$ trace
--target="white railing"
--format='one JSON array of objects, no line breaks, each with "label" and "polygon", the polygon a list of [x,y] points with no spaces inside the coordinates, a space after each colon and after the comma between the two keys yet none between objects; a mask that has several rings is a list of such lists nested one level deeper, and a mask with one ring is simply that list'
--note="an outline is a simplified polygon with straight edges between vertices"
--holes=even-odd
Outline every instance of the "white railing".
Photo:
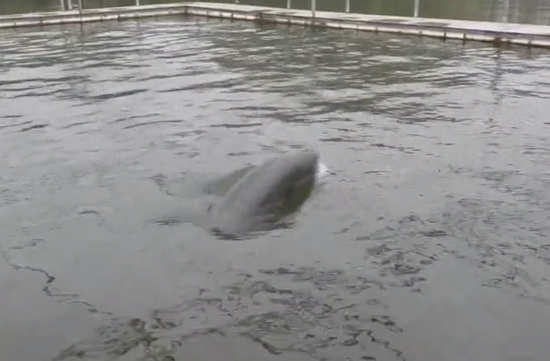
[{"label": "white railing", "polygon": [[[60,0],[61,9],[64,11],[67,10],[71,10],[76,7],[79,9],[83,9],[83,4],[84,0]],[[510,0],[504,0],[504,13],[501,20],[503,22],[508,22],[508,15],[510,4]],[[311,13],[312,17],[316,17],[317,5],[316,0],[310,0],[311,4]],[[414,17],[419,17],[420,0],[414,0]],[[351,10],[351,0],[345,0],[344,7],[345,5],[344,11],[348,14]],[[292,0],[286,0],[286,9],[292,9]],[[140,6],[140,0],[134,0],[136,6]],[[233,0],[237,3],[241,2],[238,0]],[[76,5],[72,2],[77,1]]]},{"label": "white railing", "polygon": [[[60,7],[62,11],[71,10],[75,8],[74,0],[60,0]],[[83,9],[83,4],[84,0],[77,0],[77,5],[75,6],[79,8],[77,9]],[[140,0],[133,0],[135,1],[135,5],[138,6],[140,5]]]},{"label": "white railing", "polygon": [[[418,17],[419,15],[419,10],[420,0],[414,0],[414,17]],[[312,17],[315,17],[316,7],[316,0],[311,0],[311,7]],[[351,0],[345,0],[345,13],[349,13],[351,9]],[[292,0],[287,0],[286,5],[287,10],[292,8]],[[239,0],[235,0],[235,3],[239,3]]]},{"label": "white railing", "polygon": [[[504,4],[504,13],[501,20],[503,22],[508,22],[508,17],[510,5],[510,0],[503,0]],[[414,10],[413,17],[419,17],[420,0],[414,0]],[[310,0],[311,4],[311,11],[312,17],[316,17],[315,16],[317,9],[317,5],[316,0]],[[351,0],[345,0],[345,12],[348,13],[351,11]],[[286,0],[286,9],[292,9],[292,0]],[[239,0],[235,0],[236,4],[240,2]]]},{"label": "white railing", "polygon": [[[74,7],[73,0],[60,0],[60,4],[61,8],[63,11],[68,10],[72,10]],[[83,7],[83,0],[78,0],[78,6],[77,4],[78,9],[82,9]]]}]

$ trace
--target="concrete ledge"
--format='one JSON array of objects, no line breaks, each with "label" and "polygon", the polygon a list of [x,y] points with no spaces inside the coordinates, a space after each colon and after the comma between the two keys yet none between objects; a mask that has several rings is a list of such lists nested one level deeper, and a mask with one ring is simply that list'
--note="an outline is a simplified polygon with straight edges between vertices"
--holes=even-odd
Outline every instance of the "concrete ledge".
[{"label": "concrete ledge", "polygon": [[131,19],[162,16],[177,15],[184,15],[187,11],[187,3],[174,4],[150,5],[106,8],[62,11],[25,14],[9,15],[0,16],[0,29],[36,26],[68,24],[94,22]]},{"label": "concrete ledge", "polygon": [[310,10],[295,10],[256,6],[219,3],[186,2],[176,4],[148,5],[98,9],[75,10],[62,12],[52,12],[18,15],[0,16],[0,28],[11,28],[27,26],[35,26],[131,19],[172,15],[188,15],[236,20],[243,20],[264,23],[278,23],[282,24],[376,32],[424,36],[443,39],[455,39],[463,41],[482,41],[497,44],[514,44],[537,47],[550,47],[550,26],[453,20],[388,16],[318,11],[313,18]]},{"label": "concrete ledge", "polygon": [[463,41],[475,41],[490,42],[496,44],[515,44],[536,47],[550,47],[550,26],[521,24],[465,21],[457,20],[388,16],[361,14],[317,11],[315,18],[311,18],[311,10],[294,10],[230,4],[202,3],[194,3],[188,7],[187,14],[191,15],[261,22],[329,28],[423,36],[444,39],[455,39]]}]

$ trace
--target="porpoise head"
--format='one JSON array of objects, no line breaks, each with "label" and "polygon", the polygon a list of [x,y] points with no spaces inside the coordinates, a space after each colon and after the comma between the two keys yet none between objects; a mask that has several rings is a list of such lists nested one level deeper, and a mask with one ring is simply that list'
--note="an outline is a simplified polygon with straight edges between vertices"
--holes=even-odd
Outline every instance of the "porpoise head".
[{"label": "porpoise head", "polygon": [[218,235],[224,238],[241,238],[247,233],[257,231],[268,230],[284,226],[284,219],[298,210],[309,197],[315,186],[319,163],[319,156],[317,152],[310,150],[301,150],[270,159],[252,170],[228,191],[225,197],[213,212],[214,224],[212,230]]}]

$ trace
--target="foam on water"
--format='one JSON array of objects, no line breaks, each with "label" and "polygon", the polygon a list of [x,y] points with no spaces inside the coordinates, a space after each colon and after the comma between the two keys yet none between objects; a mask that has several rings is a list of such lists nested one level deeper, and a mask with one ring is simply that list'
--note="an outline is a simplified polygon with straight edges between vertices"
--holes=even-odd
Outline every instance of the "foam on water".
[{"label": "foam on water", "polygon": [[316,178],[318,183],[321,183],[326,180],[326,179],[331,173],[330,169],[325,164],[320,161],[319,161],[317,165],[317,167]]}]

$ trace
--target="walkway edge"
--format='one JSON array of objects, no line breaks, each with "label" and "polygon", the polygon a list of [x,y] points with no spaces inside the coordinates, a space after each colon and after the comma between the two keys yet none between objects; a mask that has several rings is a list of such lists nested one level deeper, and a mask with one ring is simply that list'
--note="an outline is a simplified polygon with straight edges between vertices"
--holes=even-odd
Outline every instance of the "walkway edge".
[{"label": "walkway edge", "polygon": [[496,45],[505,44],[515,44],[533,47],[550,47],[550,26],[440,19],[418,18],[317,11],[314,18],[310,10],[299,10],[221,3],[187,2],[175,4],[133,6],[113,8],[78,10],[17,15],[0,16],[0,29],[32,26],[109,21],[173,15],[187,15],[235,20],[243,20],[261,23],[271,23],[364,31],[379,33],[393,33],[455,40],[489,42]]}]

